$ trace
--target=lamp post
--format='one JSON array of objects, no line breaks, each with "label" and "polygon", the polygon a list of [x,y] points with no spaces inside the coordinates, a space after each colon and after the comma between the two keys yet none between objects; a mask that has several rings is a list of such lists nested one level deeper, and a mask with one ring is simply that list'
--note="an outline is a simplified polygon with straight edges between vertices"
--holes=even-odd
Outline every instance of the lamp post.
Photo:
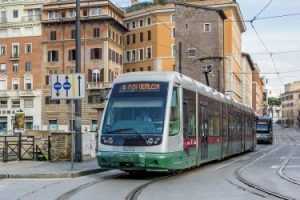
[{"label": "lamp post", "polygon": [[[224,57],[218,56],[206,56],[208,57],[203,57],[196,59],[199,60],[201,62],[203,62],[209,60],[220,61],[224,59]],[[212,68],[208,66],[204,68],[203,72],[205,76],[207,86],[210,86],[209,78],[208,74],[212,72]],[[220,77],[218,72],[218,89],[220,92],[221,87],[220,89]]]}]

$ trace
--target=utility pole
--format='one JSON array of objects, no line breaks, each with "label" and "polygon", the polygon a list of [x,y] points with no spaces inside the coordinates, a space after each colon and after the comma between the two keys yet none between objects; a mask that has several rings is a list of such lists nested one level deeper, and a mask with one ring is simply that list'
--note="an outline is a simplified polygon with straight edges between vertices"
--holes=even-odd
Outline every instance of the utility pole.
[{"label": "utility pole", "polygon": [[179,42],[178,45],[178,69],[179,73],[182,73],[182,42]]},{"label": "utility pole", "polygon": [[[75,108],[75,127],[74,125],[75,131],[75,150],[74,161],[77,162],[81,162],[82,158],[82,147],[81,149],[82,144],[81,125],[81,99],[76,99],[78,100],[74,100]],[[76,0],[76,70],[75,68],[76,73],[80,73],[81,71],[81,40],[80,35],[81,37],[80,30],[80,0]]]}]

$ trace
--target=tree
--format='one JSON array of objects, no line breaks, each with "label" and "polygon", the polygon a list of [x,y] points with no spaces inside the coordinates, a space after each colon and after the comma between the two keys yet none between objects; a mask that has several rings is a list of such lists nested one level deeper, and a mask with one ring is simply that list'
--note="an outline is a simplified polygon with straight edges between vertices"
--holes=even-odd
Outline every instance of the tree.
[{"label": "tree", "polygon": [[272,117],[274,117],[274,113],[273,113],[274,111],[273,107],[279,106],[281,105],[281,101],[280,98],[274,97],[269,97],[268,100],[268,105],[270,106],[269,109],[270,111],[271,109],[271,113]]},{"label": "tree", "polygon": [[281,104],[281,102],[280,98],[274,97],[270,97],[269,96],[268,101],[269,106],[273,107],[274,106],[280,106]]}]

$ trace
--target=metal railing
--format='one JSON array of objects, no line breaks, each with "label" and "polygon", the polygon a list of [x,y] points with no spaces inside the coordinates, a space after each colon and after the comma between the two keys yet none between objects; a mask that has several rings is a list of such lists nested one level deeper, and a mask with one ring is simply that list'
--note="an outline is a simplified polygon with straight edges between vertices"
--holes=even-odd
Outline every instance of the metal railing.
[{"label": "metal railing", "polygon": [[12,161],[17,160],[51,160],[51,144],[50,135],[47,140],[43,141],[37,139],[33,136],[0,136],[0,160],[4,162]]},{"label": "metal railing", "polygon": [[91,89],[108,89],[112,87],[112,83],[110,82],[88,82],[88,87],[86,88]]}]

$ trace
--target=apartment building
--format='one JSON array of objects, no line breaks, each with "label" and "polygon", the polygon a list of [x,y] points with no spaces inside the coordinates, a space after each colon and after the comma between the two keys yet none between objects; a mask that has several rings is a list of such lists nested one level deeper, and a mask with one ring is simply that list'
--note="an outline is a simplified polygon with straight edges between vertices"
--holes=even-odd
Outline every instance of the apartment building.
[{"label": "apartment building", "polygon": [[242,53],[242,61],[241,65],[242,67],[240,77],[241,75],[242,93],[242,103],[249,106],[250,107],[252,107],[252,94],[253,90],[252,79],[252,73],[255,69],[254,67],[254,63],[250,55],[246,53]]},{"label": "apartment building", "polygon": [[129,31],[125,36],[124,40],[125,44],[124,63],[124,72],[147,71],[170,71],[175,70],[175,23],[174,19],[175,11],[175,4],[173,3],[159,4],[147,3],[137,3],[135,2],[133,6],[129,7],[126,12],[124,21],[125,25]]},{"label": "apartment building", "polygon": [[[125,17],[125,23],[130,31],[126,35],[125,51],[125,56],[124,72],[150,70],[161,71],[176,70],[176,61],[175,57],[176,53],[175,35],[178,31],[175,23],[175,2],[171,1],[162,3],[158,1],[154,1],[154,3],[138,3],[134,0],[134,5],[128,8]],[[241,74],[242,68],[241,53],[241,35],[246,29],[239,5],[235,0],[189,0],[184,3],[192,4],[213,9],[222,10],[225,18],[223,23],[217,21],[219,37],[217,38],[216,34],[210,33],[211,37],[215,37],[216,41],[206,48],[206,46],[201,48],[202,56],[219,58],[210,60],[211,63],[204,63],[204,65],[216,67],[210,75],[213,83],[213,87],[217,88],[241,103],[242,101],[242,81]],[[199,74],[190,74],[195,78],[203,82],[203,78],[201,78],[201,67],[199,63],[195,62],[191,65],[195,68],[193,72],[197,71]],[[206,33],[201,30],[198,34],[198,39],[204,42],[203,38],[209,38],[209,33]],[[205,20],[207,31],[213,25],[217,27],[216,25]],[[211,16],[208,11],[200,17]],[[190,30],[200,28],[197,26],[189,26]],[[151,40],[147,40],[147,36],[150,31]],[[184,55],[188,55],[190,52],[183,52]],[[184,20],[191,20],[190,16]],[[194,23],[200,23],[201,19]],[[193,48],[190,53],[194,54]],[[206,28],[201,25],[201,29]],[[204,54],[204,50],[209,52]],[[220,68],[223,64],[224,69]],[[224,37],[220,38],[223,33]],[[223,45],[220,44],[223,40]],[[188,39],[194,39],[186,37]]]},{"label": "apartment building", "polygon": [[254,111],[257,115],[263,115],[265,110],[265,104],[266,100],[265,91],[265,85],[264,81],[262,77],[260,77],[260,70],[256,64],[254,65],[254,69],[252,72],[252,107]]},{"label": "apartment building", "polygon": [[295,81],[297,82],[290,83],[285,85],[285,90],[283,94],[281,94],[281,98],[282,104],[281,106],[282,110],[282,120],[283,124],[287,127],[300,127],[300,81]]},{"label": "apartment building", "polygon": [[223,60],[224,54],[224,21],[226,18],[225,14],[222,10],[210,8],[188,3],[176,3],[176,13],[175,17],[176,25],[176,40],[177,48],[181,42],[182,49],[180,57],[180,52],[177,52],[176,59],[178,71],[180,60],[181,58],[181,63],[182,73],[188,75],[194,79],[206,84],[219,91],[224,92],[224,64]]},{"label": "apartment building", "polygon": [[41,90],[42,85],[41,72],[41,54],[41,23],[40,19],[41,15],[41,10],[43,1],[35,0],[24,0],[20,1],[6,0],[0,0],[0,134],[13,134],[14,130],[15,114],[18,112],[25,112],[25,129],[41,129],[41,110],[42,94]]},{"label": "apartment building", "polygon": [[242,102],[242,77],[241,79],[242,63],[241,58],[242,54],[241,50],[242,38],[242,33],[246,32],[246,27],[239,5],[236,0],[189,0],[185,2],[187,2],[199,5],[206,6],[211,8],[220,9],[224,11],[226,18],[224,25],[224,58],[225,66],[224,70],[225,78],[225,93],[233,98],[239,102]]},{"label": "apartment building", "polygon": [[[85,74],[87,82],[86,89],[86,97],[82,102],[82,128],[83,132],[95,131],[98,124],[99,116],[102,112],[104,105],[105,98],[111,86],[112,81],[122,72],[123,61],[124,41],[123,36],[127,29],[123,24],[124,11],[117,7],[109,1],[85,0],[81,2],[81,62],[81,72]],[[67,100],[51,100],[49,77],[53,74],[66,74],[75,72],[75,62],[76,58],[75,41],[75,18],[76,14],[75,10],[76,6],[74,1],[57,1],[49,1],[44,6],[42,14],[43,35],[42,39],[43,59],[43,82],[45,86],[43,92],[44,96],[43,103],[43,129],[66,131],[70,130],[71,126],[71,102]]]}]

